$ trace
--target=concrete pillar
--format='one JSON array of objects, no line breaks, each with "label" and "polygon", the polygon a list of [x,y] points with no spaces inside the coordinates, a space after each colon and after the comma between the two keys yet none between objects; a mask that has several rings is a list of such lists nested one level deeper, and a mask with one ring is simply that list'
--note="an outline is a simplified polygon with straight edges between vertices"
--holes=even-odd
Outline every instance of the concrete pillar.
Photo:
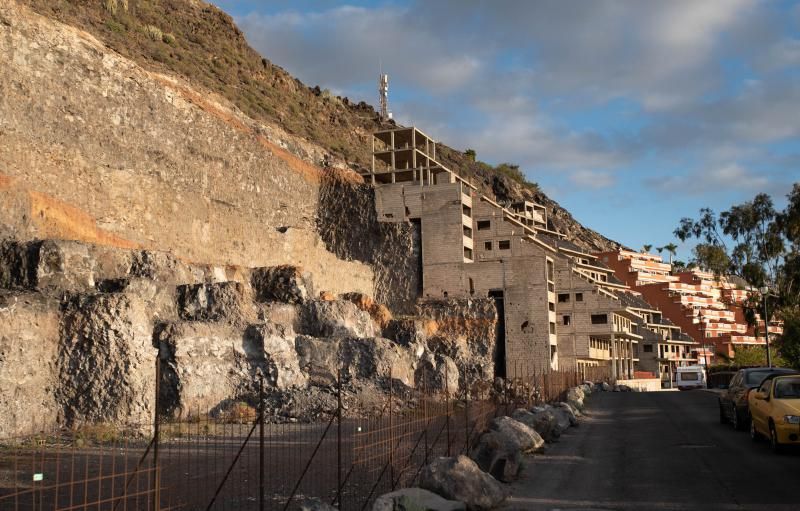
[{"label": "concrete pillar", "polygon": [[617,355],[616,344],[613,333],[610,340],[611,362],[611,368],[612,378],[616,379],[618,375],[617,368]]},{"label": "concrete pillar", "polygon": [[628,364],[629,362],[629,378],[633,380],[634,374],[634,364],[633,357],[634,359],[633,344],[633,340],[629,338],[628,342],[629,354]]}]

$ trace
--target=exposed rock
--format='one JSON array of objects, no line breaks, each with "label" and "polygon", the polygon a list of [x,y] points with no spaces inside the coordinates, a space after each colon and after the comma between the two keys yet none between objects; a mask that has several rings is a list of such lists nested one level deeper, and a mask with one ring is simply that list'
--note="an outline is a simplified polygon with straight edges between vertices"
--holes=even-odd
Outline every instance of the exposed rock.
[{"label": "exposed rock", "polygon": [[403,319],[392,319],[384,329],[384,336],[394,341],[399,344],[406,346],[417,344],[423,344],[427,339],[424,326],[424,322],[417,319],[405,318]]},{"label": "exposed rock", "polygon": [[505,491],[495,478],[481,470],[477,464],[465,455],[456,457],[440,457],[424,467],[420,475],[420,486],[440,495],[446,499],[464,502],[470,511],[479,511],[488,510],[498,506],[505,501],[507,496]]},{"label": "exposed rock", "polygon": [[340,340],[324,339],[301,335],[295,339],[295,347],[297,354],[299,367],[308,377],[308,381],[315,385],[331,385],[336,383],[340,366]]},{"label": "exposed rock", "polygon": [[245,308],[244,286],[237,282],[222,282],[207,284],[183,285],[177,286],[176,292],[177,296],[178,312],[181,319],[189,321],[213,321],[230,320],[234,321],[246,313]]},{"label": "exposed rock", "polygon": [[613,392],[631,392],[632,390],[630,386],[623,384],[615,384],[613,387]]},{"label": "exposed rock", "polygon": [[58,296],[65,292],[79,293],[92,291],[95,285],[93,269],[94,263],[86,244],[74,241],[54,240],[44,240],[25,243],[6,241],[0,244],[0,288],[13,289],[38,290]]},{"label": "exposed rock", "polygon": [[513,441],[517,448],[524,453],[528,453],[542,450],[545,443],[541,436],[534,429],[519,421],[507,416],[501,416],[493,419],[490,424],[490,429],[498,432],[506,436]]},{"label": "exposed rock", "polygon": [[272,301],[295,304],[302,304],[314,296],[311,276],[298,267],[285,265],[273,267],[256,268],[252,270],[251,279],[251,284],[254,290],[256,300],[263,302]]},{"label": "exposed rock", "polygon": [[375,302],[373,298],[363,293],[346,293],[342,295],[342,299],[350,301],[356,305],[359,309],[368,313],[372,318],[381,328],[385,328],[392,319],[392,314],[386,306]]},{"label": "exposed rock", "polygon": [[160,392],[163,413],[190,415],[212,411],[218,407],[223,407],[231,400],[252,397],[257,390],[259,380],[267,371],[264,351],[258,335],[246,336],[238,328],[222,323],[181,322],[159,325],[154,338],[158,344],[162,378]]},{"label": "exposed rock", "polygon": [[557,438],[566,430],[571,426],[570,422],[567,414],[559,412],[558,408],[547,405],[531,408],[531,411],[535,414],[544,414],[552,417],[553,425],[552,435]]},{"label": "exposed rock", "polygon": [[420,488],[405,488],[389,493],[385,494],[377,498],[372,507],[372,511],[459,511],[466,510],[466,505],[462,502],[452,500],[448,500],[430,491]]},{"label": "exposed rock", "polygon": [[142,303],[136,298],[123,294],[102,294],[76,297],[66,305],[60,326],[61,343],[58,360],[59,385],[55,394],[67,424],[86,421],[118,422],[131,420],[143,425],[151,421],[154,408],[156,350],[152,346],[152,324]]},{"label": "exposed rock", "polygon": [[301,371],[295,344],[295,336],[293,332],[280,325],[268,323],[260,325],[251,326],[246,333],[246,338],[250,340],[248,344],[256,347],[260,346],[264,353],[265,359],[265,371],[268,385],[280,389],[288,389],[294,387],[304,387],[308,380],[306,374]]},{"label": "exposed rock", "polygon": [[48,430],[56,425],[59,412],[52,390],[57,386],[57,361],[59,345],[59,304],[54,300],[46,298],[37,293],[12,293],[0,292],[0,411],[0,439],[29,434],[37,430]]},{"label": "exposed rock", "polygon": [[334,301],[327,301],[313,300],[306,303],[302,309],[301,316],[302,332],[316,337],[374,337],[377,333],[375,324],[369,314],[361,310],[352,302],[340,300]]},{"label": "exposed rock", "polygon": [[447,393],[452,396],[457,394],[459,387],[459,370],[455,363],[449,357],[442,355],[428,352],[423,354],[418,363],[415,375],[415,380],[417,388],[423,388],[430,392],[441,393]]},{"label": "exposed rock", "polygon": [[512,418],[526,425],[535,431],[547,442],[555,442],[558,438],[563,430],[559,425],[555,416],[550,409],[540,409],[539,411],[533,412],[523,409],[517,409],[512,414]]},{"label": "exposed rock", "polygon": [[496,479],[503,482],[511,482],[517,479],[521,469],[522,457],[518,442],[512,437],[497,431],[490,431],[482,434],[477,443],[470,453],[470,457],[477,463],[481,470],[489,474]]},{"label": "exposed rock", "polygon": [[607,392],[612,390],[612,388],[608,383],[604,382],[601,382],[596,384],[595,383],[594,390],[597,391]]},{"label": "exposed rock", "polygon": [[[472,382],[491,379],[494,375],[494,357],[496,338],[495,326],[497,321],[497,311],[492,299],[445,299],[443,300],[426,300],[419,303],[417,315],[425,321],[425,329],[431,351],[441,351],[452,359],[460,369],[462,386],[467,387]],[[433,343],[429,342],[434,337],[438,338]]]},{"label": "exposed rock", "polygon": [[350,338],[342,340],[342,359],[344,366],[343,375],[348,378],[359,378],[363,379],[386,378],[390,377],[399,381],[409,387],[413,387],[416,359],[408,349],[394,343],[387,339],[377,337],[375,338]]}]

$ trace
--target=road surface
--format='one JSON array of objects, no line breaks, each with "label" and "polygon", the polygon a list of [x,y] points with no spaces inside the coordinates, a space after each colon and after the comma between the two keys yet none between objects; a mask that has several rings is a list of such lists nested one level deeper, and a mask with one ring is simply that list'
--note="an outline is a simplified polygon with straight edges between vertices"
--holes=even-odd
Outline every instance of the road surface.
[{"label": "road surface", "polygon": [[800,453],[794,452],[779,456],[772,454],[766,442],[752,443],[748,434],[719,424],[715,394],[704,391],[685,392],[621,393],[599,393],[590,397],[588,415],[579,428],[572,428],[559,443],[550,446],[545,454],[528,458],[526,471],[513,486],[508,509],[551,510],[740,510],[800,511]]}]

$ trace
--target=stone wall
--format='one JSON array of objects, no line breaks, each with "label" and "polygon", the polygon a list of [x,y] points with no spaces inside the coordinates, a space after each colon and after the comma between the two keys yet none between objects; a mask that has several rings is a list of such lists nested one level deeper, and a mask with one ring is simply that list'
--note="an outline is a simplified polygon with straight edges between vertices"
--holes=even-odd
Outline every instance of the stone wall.
[{"label": "stone wall", "polygon": [[[13,0],[0,6],[0,173],[0,239],[62,238],[116,246],[172,251],[181,260],[252,267],[294,264],[311,273],[321,290],[373,292],[373,273],[367,257],[345,262],[329,251],[318,234],[316,220],[319,203],[320,169],[285,150],[275,139],[275,129],[255,123],[223,100],[174,79],[143,70],[134,63],[110,51],[86,33],[35,14]],[[285,147],[299,145],[287,135]]]}]

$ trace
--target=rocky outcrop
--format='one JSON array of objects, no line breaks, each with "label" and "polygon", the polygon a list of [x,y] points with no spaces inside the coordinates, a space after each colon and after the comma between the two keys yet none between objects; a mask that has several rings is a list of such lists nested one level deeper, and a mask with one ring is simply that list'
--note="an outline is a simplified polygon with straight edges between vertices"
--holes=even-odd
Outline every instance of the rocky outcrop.
[{"label": "rocky outcrop", "polygon": [[255,299],[262,302],[273,301],[291,304],[301,304],[314,297],[314,291],[311,277],[300,268],[295,266],[282,265],[284,266],[257,268],[252,271],[251,284],[255,292]]},{"label": "rocky outcrop", "polygon": [[496,335],[495,330],[497,314],[493,301],[488,299],[446,299],[442,300],[426,300],[418,303],[417,314],[424,321],[428,350],[447,355],[459,367],[462,387],[471,387],[471,382],[491,380],[494,376],[494,362]]},{"label": "rocky outcrop", "polygon": [[301,310],[301,320],[303,333],[318,337],[374,337],[380,332],[371,316],[351,302],[346,300],[327,301],[323,300],[313,300],[306,303]]},{"label": "rocky outcrop", "polygon": [[57,425],[60,409],[53,393],[58,384],[56,363],[59,350],[60,328],[60,315],[58,303],[37,293],[14,293],[0,291],[0,411],[0,438],[6,438],[20,432],[39,430],[49,430]]},{"label": "rocky outcrop", "polygon": [[141,301],[126,294],[79,295],[67,303],[60,324],[60,343],[57,363],[58,385],[55,390],[55,397],[67,424],[86,422],[132,422],[138,424],[150,424],[154,410],[156,386],[155,377],[156,350],[152,346],[152,323]]},{"label": "rocky outcrop", "polygon": [[244,284],[237,282],[222,282],[217,283],[181,285],[176,287],[178,313],[180,318],[187,321],[208,321],[217,322],[225,319],[235,321],[246,314],[245,308],[249,306],[246,302]]},{"label": "rocky outcrop", "polygon": [[505,491],[495,478],[482,471],[476,463],[466,456],[460,456],[452,458],[444,457],[438,458],[423,468],[420,477],[420,487],[432,491],[447,499],[464,502],[469,511],[483,511],[492,509],[504,502],[507,496]]},{"label": "rocky outcrop", "polygon": [[374,295],[377,301],[387,305],[393,312],[411,313],[414,309],[414,303],[421,293],[421,231],[419,223],[387,223],[378,221],[375,205],[374,189],[353,173],[336,169],[326,169],[321,182],[317,220],[317,229],[327,248],[341,259],[361,261],[372,268],[375,280]]},{"label": "rocky outcrop", "polygon": [[372,511],[462,511],[467,509],[463,502],[448,500],[432,492],[419,488],[406,488],[382,495],[376,499],[372,507]]}]

